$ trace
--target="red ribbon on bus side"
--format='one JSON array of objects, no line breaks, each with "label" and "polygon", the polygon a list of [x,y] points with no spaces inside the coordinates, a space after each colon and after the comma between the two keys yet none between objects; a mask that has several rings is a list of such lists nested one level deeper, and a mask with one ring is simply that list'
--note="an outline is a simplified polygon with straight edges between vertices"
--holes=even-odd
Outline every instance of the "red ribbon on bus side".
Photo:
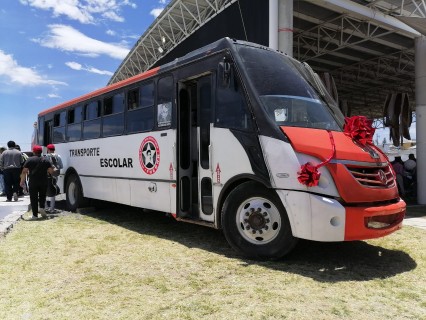
[{"label": "red ribbon on bus side", "polygon": [[318,170],[321,167],[329,163],[334,156],[336,151],[334,139],[331,131],[327,130],[332,147],[332,152],[330,156],[326,160],[322,162],[317,165],[313,165],[312,163],[308,162],[301,166],[301,168],[298,172],[298,181],[303,184],[309,187],[316,186],[318,185],[321,174]]}]

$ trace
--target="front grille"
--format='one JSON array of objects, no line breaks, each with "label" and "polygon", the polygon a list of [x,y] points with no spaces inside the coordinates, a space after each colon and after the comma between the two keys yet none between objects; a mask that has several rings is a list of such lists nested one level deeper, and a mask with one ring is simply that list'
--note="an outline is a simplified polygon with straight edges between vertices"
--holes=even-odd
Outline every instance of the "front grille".
[{"label": "front grille", "polygon": [[347,168],[352,175],[360,184],[368,187],[387,188],[394,186],[394,178],[391,169],[389,165],[377,167],[368,167],[350,166],[346,165]]}]

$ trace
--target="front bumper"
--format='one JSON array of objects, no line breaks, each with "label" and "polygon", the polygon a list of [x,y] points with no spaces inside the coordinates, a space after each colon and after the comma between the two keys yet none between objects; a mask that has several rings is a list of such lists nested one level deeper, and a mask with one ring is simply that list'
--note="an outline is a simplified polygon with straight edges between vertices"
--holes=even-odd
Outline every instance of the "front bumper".
[{"label": "front bumper", "polygon": [[401,228],[406,211],[406,203],[401,199],[396,203],[379,206],[353,207],[346,207],[345,241],[371,239],[385,236]]},{"label": "front bumper", "polygon": [[401,228],[406,209],[406,205],[404,201],[400,199],[395,203],[384,205],[374,205],[373,203],[368,206],[345,206],[335,199],[307,193],[304,192],[277,190],[287,212],[292,230],[293,236],[309,240],[328,242],[362,240],[376,238],[385,236]]}]

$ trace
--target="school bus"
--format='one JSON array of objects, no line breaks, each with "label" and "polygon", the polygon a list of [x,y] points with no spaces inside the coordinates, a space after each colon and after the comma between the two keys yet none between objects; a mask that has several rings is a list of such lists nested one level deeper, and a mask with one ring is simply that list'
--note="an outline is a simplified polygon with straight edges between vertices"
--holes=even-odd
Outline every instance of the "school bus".
[{"label": "school bus", "polygon": [[[394,173],[386,156],[373,146],[358,143],[344,132],[345,118],[309,66],[275,50],[252,43],[224,38],[164,65],[50,108],[38,114],[38,143],[44,146],[53,142],[64,163],[58,183],[65,194],[68,208],[74,211],[88,199],[97,199],[170,213],[177,220],[221,229],[230,245],[248,258],[277,259],[291,251],[299,238],[320,241],[345,241],[369,239],[388,235],[401,227],[406,205],[398,194]],[[300,183],[300,168],[304,163],[318,164],[317,184]],[[333,156],[325,161],[333,149]]]}]

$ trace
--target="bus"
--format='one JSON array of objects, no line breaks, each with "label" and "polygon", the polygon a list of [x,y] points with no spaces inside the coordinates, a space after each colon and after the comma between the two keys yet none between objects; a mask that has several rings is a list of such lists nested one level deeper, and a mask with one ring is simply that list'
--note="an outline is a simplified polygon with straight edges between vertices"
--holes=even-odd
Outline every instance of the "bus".
[{"label": "bus", "polygon": [[[223,38],[164,65],[42,111],[38,116],[38,143],[43,146],[54,143],[64,165],[58,180],[59,187],[66,195],[67,208],[73,212],[91,198],[169,213],[178,221],[193,223],[222,230],[229,245],[245,256],[257,259],[279,259],[291,251],[299,239],[319,241],[345,241],[369,239],[385,236],[401,228],[406,206],[398,193],[394,173],[386,156],[371,146],[360,144],[343,132],[345,120],[335,103],[310,67],[278,51],[253,43]],[[316,184],[309,185],[299,182],[298,173],[303,163],[322,164]],[[333,141],[333,157],[324,163],[332,149],[329,141]]]}]

